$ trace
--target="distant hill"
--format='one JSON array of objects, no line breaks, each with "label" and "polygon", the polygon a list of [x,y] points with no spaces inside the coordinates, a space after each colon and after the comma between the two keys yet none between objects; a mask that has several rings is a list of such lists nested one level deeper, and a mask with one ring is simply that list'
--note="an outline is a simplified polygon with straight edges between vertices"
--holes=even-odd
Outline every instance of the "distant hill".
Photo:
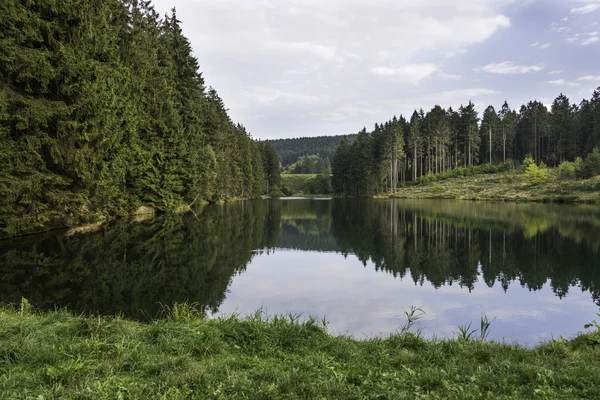
[{"label": "distant hill", "polygon": [[296,162],[301,156],[309,154],[310,155],[314,154],[328,159],[332,163],[334,153],[343,137],[347,137],[351,143],[357,135],[355,133],[350,135],[324,136],[287,139],[268,140],[264,141],[273,145],[279,157],[283,167],[286,167]]}]

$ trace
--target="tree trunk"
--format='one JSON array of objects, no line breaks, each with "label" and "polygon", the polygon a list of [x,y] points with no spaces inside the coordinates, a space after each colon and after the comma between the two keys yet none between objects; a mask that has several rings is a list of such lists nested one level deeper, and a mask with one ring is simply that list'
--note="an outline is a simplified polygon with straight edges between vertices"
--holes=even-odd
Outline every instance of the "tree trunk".
[{"label": "tree trunk", "polygon": [[506,136],[504,126],[503,127],[503,163],[506,163]]},{"label": "tree trunk", "polygon": [[490,168],[492,165],[492,134],[491,125],[489,128],[489,152],[490,164]]},{"label": "tree trunk", "polygon": [[413,161],[414,159],[413,166],[413,177],[414,175],[413,181],[416,181],[417,177],[417,146],[415,141],[414,146],[414,154]]}]

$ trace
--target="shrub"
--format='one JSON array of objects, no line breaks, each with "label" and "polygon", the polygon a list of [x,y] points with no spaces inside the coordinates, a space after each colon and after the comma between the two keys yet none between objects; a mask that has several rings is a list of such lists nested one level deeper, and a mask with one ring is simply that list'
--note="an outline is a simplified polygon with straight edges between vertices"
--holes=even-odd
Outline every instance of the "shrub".
[{"label": "shrub", "polygon": [[597,147],[593,149],[592,153],[588,154],[588,155],[583,163],[584,168],[584,174],[586,178],[597,176],[595,175],[600,175],[600,149]]},{"label": "shrub", "polygon": [[558,175],[559,179],[564,180],[571,180],[576,178],[576,174],[575,163],[567,161],[563,161],[558,167]]},{"label": "shrub", "polygon": [[270,197],[275,198],[283,197],[286,196],[282,192],[277,185],[273,185],[269,194]]},{"label": "shrub", "polygon": [[574,164],[575,173],[575,177],[578,178],[583,178],[585,177],[584,164],[583,159],[580,157],[576,157]]},{"label": "shrub", "polygon": [[535,185],[547,182],[548,180],[548,173],[547,169],[543,163],[539,167],[534,163],[528,165],[525,171],[525,181],[531,185]]},{"label": "shrub", "polygon": [[306,192],[313,195],[318,194],[329,194],[332,192],[330,176],[321,174],[316,175],[318,176],[306,179],[304,183],[304,187]]},{"label": "shrub", "polygon": [[436,175],[430,172],[427,173],[427,174],[420,177],[419,179],[420,183],[425,184],[432,183],[430,182],[435,182],[437,179]]},{"label": "shrub", "polygon": [[525,168],[526,169],[530,166],[535,164],[535,162],[530,154],[528,154],[523,161],[523,165]]},{"label": "shrub", "polygon": [[288,197],[293,195],[293,192],[286,186],[282,186],[281,191],[286,197]]}]

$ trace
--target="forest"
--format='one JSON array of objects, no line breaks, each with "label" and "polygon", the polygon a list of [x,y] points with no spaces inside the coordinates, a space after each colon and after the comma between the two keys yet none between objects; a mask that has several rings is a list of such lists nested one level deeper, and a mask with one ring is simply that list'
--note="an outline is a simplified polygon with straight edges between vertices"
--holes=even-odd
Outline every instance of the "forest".
[{"label": "forest", "polygon": [[383,123],[376,123],[374,129],[370,132],[363,128],[352,143],[342,138],[332,160],[332,187],[337,194],[367,196],[389,190],[393,192],[404,182],[418,182],[424,179],[435,180],[436,174],[461,174],[483,172],[498,172],[524,162],[541,168],[562,166],[571,178],[584,178],[600,174],[600,154],[594,151],[600,144],[600,87],[589,100],[585,99],[579,104],[572,103],[563,93],[556,98],[549,109],[540,101],[531,101],[516,111],[505,102],[498,111],[492,105],[486,108],[481,119],[472,102],[455,110],[437,105],[426,113],[422,110],[414,111],[410,119],[400,116]]},{"label": "forest", "polygon": [[351,135],[324,136],[312,137],[294,138],[271,140],[266,140],[265,142],[273,145],[275,149],[283,167],[287,168],[291,165],[298,162],[301,157],[314,155],[326,159],[331,163],[335,152],[344,137],[351,141],[357,136],[353,134]]},{"label": "forest", "polygon": [[68,0],[34,1],[3,0],[0,4],[0,238],[125,216],[143,205],[165,213],[200,200],[215,202],[236,198],[254,198],[278,188],[280,167],[275,151],[270,144],[255,141],[243,125],[233,122],[216,90],[206,85],[189,41],[184,35],[175,11],[160,17],[149,1],[113,0],[86,2]]}]

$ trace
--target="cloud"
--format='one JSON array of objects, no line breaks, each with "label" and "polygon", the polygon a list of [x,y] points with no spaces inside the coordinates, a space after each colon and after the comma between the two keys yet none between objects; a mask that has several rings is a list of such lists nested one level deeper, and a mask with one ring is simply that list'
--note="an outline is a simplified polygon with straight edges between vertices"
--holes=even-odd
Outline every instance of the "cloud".
[{"label": "cloud", "polygon": [[600,75],[585,75],[587,76],[583,76],[577,79],[577,81],[595,81],[600,82]]},{"label": "cloud", "polygon": [[475,88],[469,88],[441,91],[434,91],[427,93],[418,93],[408,99],[402,100],[393,100],[388,102],[394,109],[407,110],[411,110],[422,108],[426,110],[430,109],[435,104],[439,105],[445,108],[451,107],[456,108],[462,104],[466,104],[470,100],[481,99],[477,102],[475,102],[476,106],[480,105],[485,107],[484,102],[488,97],[501,93],[489,88],[473,87]]},{"label": "cloud", "polygon": [[372,68],[372,72],[377,75],[384,77],[389,77],[396,78],[409,83],[417,84],[437,71],[437,66],[430,63],[424,63],[422,64],[410,64],[397,67],[381,66]]},{"label": "cloud", "polygon": [[450,51],[443,51],[442,54],[447,58],[451,58],[456,56],[468,54],[466,49],[456,49],[458,50]]},{"label": "cloud", "polygon": [[449,74],[442,71],[441,70],[438,74],[439,77],[444,80],[454,81],[458,81],[463,79],[463,77],[462,75],[454,74]]},{"label": "cloud", "polygon": [[600,41],[600,38],[597,36],[593,36],[586,39],[582,40],[581,44],[582,46],[586,46],[597,42]]},{"label": "cloud", "polygon": [[598,42],[600,39],[600,32],[596,31],[591,31],[593,32],[576,33],[566,39],[567,43],[572,43],[572,44],[576,43],[582,46],[586,46]]},{"label": "cloud", "polygon": [[581,7],[573,8],[571,10],[571,14],[577,14],[581,15],[588,14],[594,12],[599,9],[600,9],[600,2],[593,2],[591,3]]},{"label": "cloud", "polygon": [[541,42],[537,41],[533,43],[532,42],[531,47],[536,47],[540,45],[540,43]]},{"label": "cloud", "polygon": [[551,47],[551,44],[550,43],[546,43],[538,47],[541,49],[547,49]]},{"label": "cloud", "polygon": [[266,104],[278,103],[293,104],[324,104],[324,99],[312,95],[293,92],[288,92],[281,90],[257,87],[246,91],[244,94],[249,100],[265,105]]},{"label": "cloud", "polygon": [[499,74],[524,74],[532,72],[538,72],[544,70],[544,65],[516,65],[509,61],[505,61],[505,62],[489,64],[481,68],[482,71],[490,73]]},{"label": "cloud", "polygon": [[561,27],[554,27],[551,29],[552,31],[558,33],[565,32],[569,32],[572,30],[568,27],[563,26]]},{"label": "cloud", "polygon": [[[559,10],[540,0],[527,9],[522,0],[460,0],[376,0],[369,2],[362,0],[152,0],[158,13],[163,14],[175,6],[185,34],[190,40],[206,81],[217,89],[228,108],[232,119],[244,123],[255,137],[300,136],[351,132],[399,113],[410,114],[415,107],[429,109],[438,102],[456,107],[472,98],[482,105],[500,104],[506,96],[511,104],[525,103],[532,97],[550,97],[553,86],[539,85],[542,81],[564,76],[545,76],[551,68],[567,70],[575,78],[590,73],[587,66],[598,64],[598,55],[590,54],[583,59],[581,42],[592,37],[582,33],[573,47],[558,43],[576,32],[600,30],[589,26],[591,21],[569,15],[569,21],[560,21],[572,7],[586,6],[592,3],[572,0],[564,15],[554,13]],[[546,27],[566,28],[572,23],[573,32],[556,34],[556,39],[520,29],[512,29],[509,16],[534,13]],[[537,72],[543,79],[525,79]],[[537,40],[537,52],[528,46]],[[525,49],[513,44],[524,43]]]},{"label": "cloud", "polygon": [[559,75],[564,71],[560,70],[555,70],[548,72],[547,75]]},{"label": "cloud", "polygon": [[558,79],[560,80],[555,80],[545,81],[544,83],[552,85],[565,86],[569,86],[573,87],[582,86],[578,83],[574,82],[570,82],[566,81],[563,79]]}]

